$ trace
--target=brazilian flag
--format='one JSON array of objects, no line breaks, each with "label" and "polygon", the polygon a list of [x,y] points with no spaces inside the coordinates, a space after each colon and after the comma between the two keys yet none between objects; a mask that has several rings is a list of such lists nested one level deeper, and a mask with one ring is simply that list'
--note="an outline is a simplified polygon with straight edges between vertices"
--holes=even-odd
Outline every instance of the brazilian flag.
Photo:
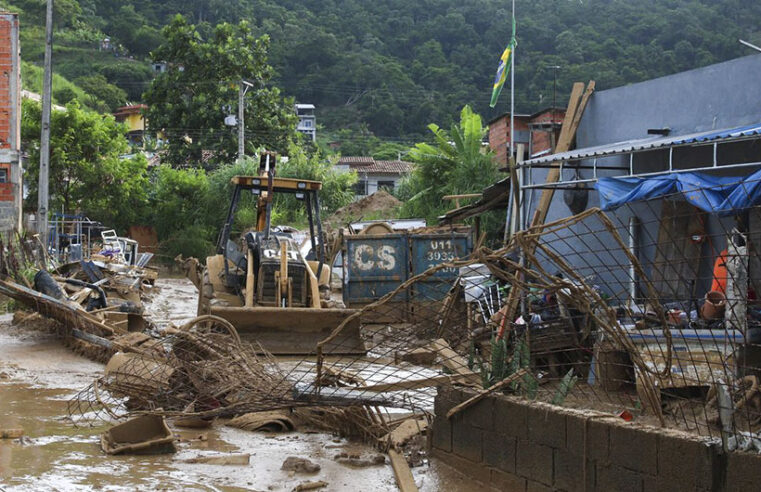
[{"label": "brazilian flag", "polygon": [[516,29],[515,18],[512,19],[512,36],[510,41],[500,58],[500,60],[493,85],[490,107],[495,107],[510,68],[511,58],[516,45],[516,39],[515,35]]}]

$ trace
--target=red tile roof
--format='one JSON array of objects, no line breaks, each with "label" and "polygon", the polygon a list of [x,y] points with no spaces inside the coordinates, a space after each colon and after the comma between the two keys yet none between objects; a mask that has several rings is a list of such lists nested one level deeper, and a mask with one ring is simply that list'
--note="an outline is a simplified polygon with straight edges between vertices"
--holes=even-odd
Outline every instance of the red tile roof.
[{"label": "red tile roof", "polygon": [[384,174],[395,175],[406,174],[412,171],[414,164],[410,162],[395,160],[390,161],[386,160],[376,160],[371,157],[342,157],[338,162],[339,165],[345,165],[359,173],[374,174]]},{"label": "red tile roof", "polygon": [[344,165],[349,165],[350,167],[366,165],[372,165],[375,161],[373,157],[357,156],[346,156],[339,159],[339,164]]}]

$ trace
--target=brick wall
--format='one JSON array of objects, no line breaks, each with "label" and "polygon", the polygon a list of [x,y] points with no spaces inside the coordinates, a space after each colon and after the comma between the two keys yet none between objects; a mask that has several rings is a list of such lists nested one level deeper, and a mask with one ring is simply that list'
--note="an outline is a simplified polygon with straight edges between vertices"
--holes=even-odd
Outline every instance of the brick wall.
[{"label": "brick wall", "polygon": [[[494,159],[501,168],[507,165],[508,150],[510,139],[510,119],[509,114],[489,122],[489,132],[488,136],[490,149],[496,154]],[[527,117],[515,115],[514,124],[515,131],[528,131]]]},{"label": "brick wall", "polygon": [[5,182],[0,183],[0,231],[6,231],[20,226],[21,192],[20,139],[20,115],[21,111],[20,84],[20,61],[18,31],[19,27],[17,14],[0,12],[0,167],[4,170]]},{"label": "brick wall", "polygon": [[609,415],[578,411],[501,395],[490,396],[447,420],[445,412],[476,393],[471,391],[440,387],[435,402],[435,418],[429,436],[432,455],[492,489],[506,491],[659,491],[757,491],[761,482],[761,455],[737,452],[724,455],[718,446],[684,433],[641,426]]}]

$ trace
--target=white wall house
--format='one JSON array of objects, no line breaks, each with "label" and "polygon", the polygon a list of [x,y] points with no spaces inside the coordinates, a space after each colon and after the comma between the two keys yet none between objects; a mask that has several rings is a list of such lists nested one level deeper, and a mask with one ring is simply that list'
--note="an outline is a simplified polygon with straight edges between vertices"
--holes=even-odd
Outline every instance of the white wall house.
[{"label": "white wall house", "polygon": [[296,104],[295,106],[299,121],[297,128],[298,131],[308,136],[312,141],[316,141],[316,117],[314,111],[316,107],[312,104]]},{"label": "white wall house", "polygon": [[413,170],[414,164],[409,162],[397,160],[393,161],[376,160],[371,157],[341,157],[335,167],[342,170],[352,170],[357,172],[358,176],[358,181],[355,187],[355,192],[358,199],[382,189],[392,192],[397,185],[400,179]]}]

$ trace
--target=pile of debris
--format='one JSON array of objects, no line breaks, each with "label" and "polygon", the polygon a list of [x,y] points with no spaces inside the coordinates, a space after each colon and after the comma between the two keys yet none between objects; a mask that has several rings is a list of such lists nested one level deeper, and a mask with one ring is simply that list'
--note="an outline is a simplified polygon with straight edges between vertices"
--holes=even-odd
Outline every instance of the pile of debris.
[{"label": "pile of debris", "polygon": [[152,255],[137,257],[132,262],[126,261],[123,255],[109,255],[94,253],[89,259],[65,264],[48,270],[52,261],[35,243],[17,236],[16,240],[0,246],[5,252],[0,258],[0,293],[17,301],[28,308],[60,323],[60,328],[67,344],[83,355],[94,360],[105,362],[115,351],[139,346],[151,338],[143,333],[152,327],[144,316],[143,300],[152,290],[159,273],[145,265]]},{"label": "pile of debris", "polygon": [[396,217],[399,209],[402,203],[392,195],[384,190],[380,190],[357,201],[338,209],[335,213],[325,220],[325,225],[326,229],[334,229],[346,226],[352,222],[367,219]]}]

